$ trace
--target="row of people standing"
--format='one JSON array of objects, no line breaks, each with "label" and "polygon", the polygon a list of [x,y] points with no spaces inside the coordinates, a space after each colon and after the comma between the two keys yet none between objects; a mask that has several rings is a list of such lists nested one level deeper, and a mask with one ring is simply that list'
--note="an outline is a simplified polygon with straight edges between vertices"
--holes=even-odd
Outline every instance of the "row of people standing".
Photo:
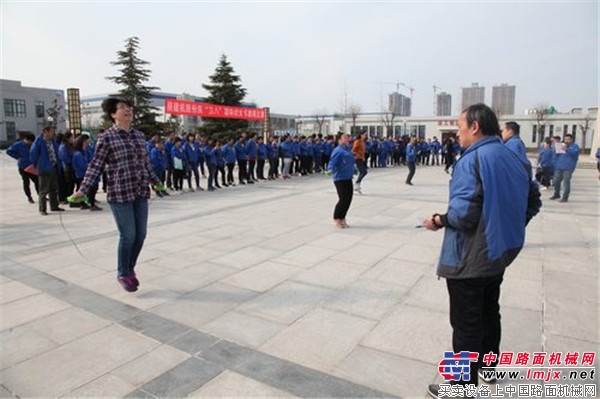
[{"label": "row of people standing", "polygon": [[[18,160],[18,169],[23,181],[23,190],[29,202],[34,203],[29,183],[33,183],[38,194],[39,212],[43,215],[47,215],[47,203],[49,199],[51,211],[62,211],[59,205],[67,203],[67,197],[73,193],[79,186],[87,168],[89,162],[93,156],[94,148],[89,135],[80,135],[75,141],[71,132],[57,135],[53,126],[46,126],[37,138],[32,134],[23,134],[20,139],[7,149],[7,154]],[[94,201],[97,188],[89,194],[90,205],[84,204],[72,204],[72,206],[94,211],[101,210]]]}]

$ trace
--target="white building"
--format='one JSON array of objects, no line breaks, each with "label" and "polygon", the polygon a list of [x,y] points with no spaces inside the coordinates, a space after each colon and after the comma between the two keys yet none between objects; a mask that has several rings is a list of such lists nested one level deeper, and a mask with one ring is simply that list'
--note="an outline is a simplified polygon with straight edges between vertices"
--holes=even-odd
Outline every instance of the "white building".
[{"label": "white building", "polygon": [[[567,134],[574,134],[576,143],[582,148],[589,150],[591,147],[598,128],[598,107],[588,109],[584,112],[579,112],[579,108],[574,108],[572,112],[562,114],[558,113],[544,116],[544,120],[538,123],[536,115],[500,115],[499,120],[501,126],[508,121],[516,121],[520,126],[520,135],[527,148],[533,151],[539,147],[540,138],[538,132],[538,126],[544,125],[544,137],[557,136],[563,137]],[[458,129],[457,124],[458,116],[399,117],[390,122],[389,113],[381,112],[359,114],[354,128],[367,131],[369,137],[398,137],[406,135],[427,139],[437,138],[443,140],[449,136],[455,135]],[[331,115],[325,117],[321,127],[321,132],[324,136],[333,135],[339,131],[350,132],[352,127],[352,119],[348,117],[344,119]],[[296,121],[299,135],[306,135],[319,134],[319,125],[315,116],[300,116]],[[586,125],[586,120],[588,126],[584,141],[582,127]],[[595,153],[595,149],[591,152]]]},{"label": "white building", "polygon": [[63,90],[42,88],[25,87],[18,81],[0,79],[0,95],[3,107],[0,117],[0,146],[6,146],[11,144],[18,138],[20,133],[32,133],[36,135],[40,134],[49,117],[48,110],[56,109],[58,113],[57,123],[57,132],[66,132],[65,96]]}]

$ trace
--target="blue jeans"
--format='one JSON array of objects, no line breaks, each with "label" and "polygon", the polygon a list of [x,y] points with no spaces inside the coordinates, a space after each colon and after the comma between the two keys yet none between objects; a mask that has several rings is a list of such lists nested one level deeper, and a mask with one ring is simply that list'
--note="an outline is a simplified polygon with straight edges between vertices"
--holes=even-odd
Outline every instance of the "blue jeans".
[{"label": "blue jeans", "polygon": [[565,182],[564,183],[564,187],[562,199],[564,200],[568,200],[570,193],[570,183],[573,171],[565,170],[559,170],[561,169],[555,171],[554,184],[554,190],[555,188],[554,195],[556,197],[560,197],[561,183]]},{"label": "blue jeans", "polygon": [[118,250],[118,276],[128,276],[133,272],[138,256],[141,251],[147,232],[148,206],[148,199],[138,197],[132,202],[121,203],[111,202],[110,205],[120,236]]}]

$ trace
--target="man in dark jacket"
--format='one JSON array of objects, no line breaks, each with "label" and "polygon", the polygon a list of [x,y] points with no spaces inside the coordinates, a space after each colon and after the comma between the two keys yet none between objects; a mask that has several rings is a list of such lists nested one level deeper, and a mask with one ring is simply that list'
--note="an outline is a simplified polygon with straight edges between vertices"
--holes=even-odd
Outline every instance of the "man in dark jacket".
[{"label": "man in dark jacket", "polygon": [[[470,363],[470,374],[450,375],[446,380],[453,384],[478,384],[478,374],[482,377],[483,355],[491,352],[499,356],[500,334],[501,329],[499,299],[500,287],[505,269],[514,261],[524,244],[527,219],[538,212],[537,204],[529,205],[530,178],[528,170],[501,141],[497,117],[491,109],[483,104],[475,104],[463,111],[458,120],[458,141],[465,151],[453,168],[448,208],[444,215],[435,214],[424,222],[426,228],[433,231],[444,228],[445,232],[437,272],[438,276],[446,278],[450,307],[450,320],[453,330],[453,353],[469,352],[478,354],[478,360]],[[439,395],[440,385],[429,385],[428,393],[435,398]],[[497,359],[487,366],[495,367]],[[492,378],[485,377],[486,382],[492,382]]]},{"label": "man in dark jacket", "polygon": [[42,133],[32,145],[30,152],[30,158],[32,163],[38,172],[39,186],[39,211],[41,215],[47,215],[47,211],[46,196],[49,196],[51,211],[65,211],[59,207],[58,196],[58,145],[54,139],[55,129],[53,126],[45,126]]}]

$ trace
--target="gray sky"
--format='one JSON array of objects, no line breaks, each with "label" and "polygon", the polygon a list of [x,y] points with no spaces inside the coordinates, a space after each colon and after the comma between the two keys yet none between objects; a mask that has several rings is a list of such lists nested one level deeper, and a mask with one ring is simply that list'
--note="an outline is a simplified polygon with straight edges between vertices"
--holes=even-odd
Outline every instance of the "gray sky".
[{"label": "gray sky", "polygon": [[[151,63],[152,76],[148,84],[160,87],[161,91],[207,95],[201,86],[214,71],[221,53],[225,53],[249,94],[246,99],[271,108],[271,112],[306,115],[323,108],[330,113],[341,111],[344,102],[358,104],[364,112],[380,112],[387,103],[387,93],[396,90],[395,81],[414,88],[413,116],[433,115],[433,84],[452,94],[453,114],[459,113],[460,89],[476,82],[486,87],[486,102],[491,103],[491,87],[503,83],[516,84],[516,114],[542,103],[553,105],[563,113],[575,106],[598,106],[599,9],[597,1],[579,2],[294,2],[232,2],[228,3],[154,2],[123,3],[119,2],[45,2],[27,3],[1,1],[1,54],[0,77],[20,81],[27,86],[57,88],[79,87],[82,96],[116,91],[118,87],[104,77],[118,74],[116,67],[110,65],[128,37],[139,36],[141,46],[139,57]],[[409,96],[409,90],[400,85],[400,92]]]}]

